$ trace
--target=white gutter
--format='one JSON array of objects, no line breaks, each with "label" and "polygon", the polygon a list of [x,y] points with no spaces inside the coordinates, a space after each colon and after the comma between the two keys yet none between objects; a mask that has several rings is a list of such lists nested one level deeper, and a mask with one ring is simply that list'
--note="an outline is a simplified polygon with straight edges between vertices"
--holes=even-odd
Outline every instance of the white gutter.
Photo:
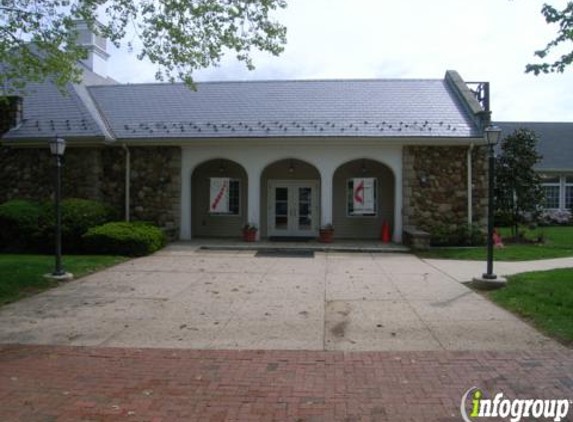
[{"label": "white gutter", "polygon": [[126,144],[122,144],[123,148],[126,154],[125,159],[125,221],[128,222],[130,221],[130,151]]},{"label": "white gutter", "polygon": [[473,202],[472,191],[473,193],[472,184],[472,171],[473,173],[472,164],[472,151],[474,146],[472,142],[469,146],[467,153],[467,196],[468,200],[467,204],[468,214],[468,226],[471,226],[473,221]]}]

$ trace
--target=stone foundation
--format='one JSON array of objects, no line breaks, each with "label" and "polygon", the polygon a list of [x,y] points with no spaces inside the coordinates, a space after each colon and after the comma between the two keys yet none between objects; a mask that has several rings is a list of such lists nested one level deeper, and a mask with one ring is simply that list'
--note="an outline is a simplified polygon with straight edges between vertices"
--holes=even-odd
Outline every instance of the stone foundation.
[{"label": "stone foundation", "polygon": [[[412,226],[431,232],[433,227],[444,226],[454,229],[461,225],[466,225],[468,221],[467,188],[467,146],[409,146],[403,148],[403,186],[404,190],[403,221],[404,226]],[[483,147],[474,147],[472,152],[473,212],[473,223],[485,227],[487,214],[487,150]]]},{"label": "stone foundation", "polygon": [[[132,147],[131,152],[131,219],[150,221],[166,230],[172,237],[178,234],[180,210],[180,167],[181,159],[179,147]],[[89,147],[81,148],[67,147],[64,159],[62,186],[63,198],[82,198],[102,201],[114,207],[122,220],[125,216],[125,151],[119,147]],[[0,147],[0,203],[16,198],[20,198],[41,201],[53,199],[54,193],[55,159],[50,155],[49,148],[18,148]]]}]

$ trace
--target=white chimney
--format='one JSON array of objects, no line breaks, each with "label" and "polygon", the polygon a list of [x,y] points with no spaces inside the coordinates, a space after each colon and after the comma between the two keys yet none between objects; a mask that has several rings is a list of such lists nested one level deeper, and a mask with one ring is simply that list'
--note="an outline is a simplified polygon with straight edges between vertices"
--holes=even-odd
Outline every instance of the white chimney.
[{"label": "white chimney", "polygon": [[[91,31],[85,21],[76,21],[76,26],[79,34],[78,37],[78,44],[86,48],[89,57],[81,61],[89,70],[105,78],[107,77],[107,60],[110,56],[106,50],[107,40],[100,35],[96,35],[93,31]],[[97,21],[95,25],[99,25]]]}]

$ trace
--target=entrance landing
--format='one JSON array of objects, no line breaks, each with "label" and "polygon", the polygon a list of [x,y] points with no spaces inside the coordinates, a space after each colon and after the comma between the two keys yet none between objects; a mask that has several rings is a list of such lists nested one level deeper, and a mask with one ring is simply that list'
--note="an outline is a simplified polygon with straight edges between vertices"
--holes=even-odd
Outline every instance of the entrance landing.
[{"label": "entrance landing", "polygon": [[214,250],[228,250],[249,251],[265,249],[298,249],[311,250],[317,252],[351,252],[374,253],[401,253],[410,252],[409,248],[400,244],[390,243],[384,243],[379,241],[357,240],[342,240],[327,244],[321,243],[314,239],[302,241],[280,241],[264,240],[256,242],[246,242],[235,239],[218,239],[211,238],[207,239],[195,239],[191,241],[177,242],[170,245],[170,248]]}]

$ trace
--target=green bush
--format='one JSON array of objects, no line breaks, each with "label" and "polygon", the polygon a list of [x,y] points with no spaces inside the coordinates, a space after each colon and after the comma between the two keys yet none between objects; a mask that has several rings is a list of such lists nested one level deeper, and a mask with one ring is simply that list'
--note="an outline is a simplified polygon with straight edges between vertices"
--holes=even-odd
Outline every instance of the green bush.
[{"label": "green bush", "polygon": [[6,202],[0,205],[0,249],[15,251],[30,249],[35,247],[37,242],[39,221],[43,210],[39,204],[27,200],[15,199]]},{"label": "green bush", "polygon": [[[62,224],[62,241],[64,250],[76,252],[82,250],[82,237],[89,229],[103,224],[112,221],[116,218],[116,214],[113,208],[100,202],[92,200],[71,198],[63,200],[61,204]],[[47,242],[54,240],[55,228],[55,210],[53,202],[45,202],[42,207],[42,238]]]},{"label": "green bush", "polygon": [[89,252],[99,254],[113,254],[133,256],[141,256],[150,254],[162,248],[166,242],[166,238],[163,232],[157,227],[149,223],[139,222],[112,222],[100,226],[89,229],[83,237],[85,247]]},{"label": "green bush", "polygon": [[471,246],[484,245],[486,238],[485,233],[481,230],[479,226],[475,225],[468,226],[468,225],[461,224],[456,227],[452,227],[451,225],[444,225],[434,226],[430,231],[430,242],[432,246]]}]

